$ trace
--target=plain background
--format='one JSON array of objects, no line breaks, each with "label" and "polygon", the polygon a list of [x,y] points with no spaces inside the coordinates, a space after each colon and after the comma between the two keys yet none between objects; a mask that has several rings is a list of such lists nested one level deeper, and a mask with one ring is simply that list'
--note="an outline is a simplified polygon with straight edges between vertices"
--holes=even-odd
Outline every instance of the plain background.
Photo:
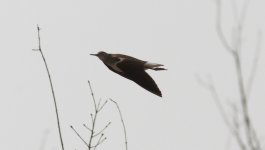
[{"label": "plain background", "polygon": [[[93,110],[87,79],[91,81],[96,98],[105,100],[111,98],[117,101],[121,108],[127,129],[129,149],[136,150],[178,150],[221,150],[236,147],[232,140],[211,96],[196,80],[196,75],[204,77],[211,75],[215,81],[220,95],[225,98],[238,99],[233,62],[230,55],[225,51],[217,36],[215,28],[216,9],[214,0],[137,0],[130,1],[116,0],[1,0],[0,5],[0,66],[1,70],[0,87],[1,92],[0,97],[0,149],[7,150],[38,150],[43,141],[45,145],[45,150],[56,150],[60,148],[53,102],[48,79],[40,53],[32,50],[38,47],[36,25],[40,24],[41,30],[42,48],[50,69],[54,85],[62,127],[63,137],[66,150],[87,149],[74,133],[69,126],[73,125],[86,139],[90,133],[82,127],[83,123],[90,124],[89,115]],[[102,50],[111,53],[122,53],[153,62],[164,64],[168,70],[162,72],[147,71],[157,83],[163,94],[162,99],[146,91],[134,83],[119,76],[108,70],[101,61],[88,55]],[[244,39],[243,52],[245,66],[244,70],[246,77],[250,69],[248,64],[252,62],[257,32],[264,31],[265,23],[265,2],[261,0],[251,0],[246,19],[246,27],[243,35]],[[264,49],[263,45],[260,55],[257,75],[254,82],[250,105],[250,112],[259,135],[264,144],[265,129],[265,110]],[[108,103],[100,115],[98,125],[98,130],[110,120],[112,124],[105,133],[108,139],[99,149],[109,149],[124,150],[124,145],[122,128],[115,105]],[[224,3],[224,29],[227,37],[231,38],[231,29],[234,25],[232,11],[229,0]],[[236,1],[240,11],[241,1]]]}]

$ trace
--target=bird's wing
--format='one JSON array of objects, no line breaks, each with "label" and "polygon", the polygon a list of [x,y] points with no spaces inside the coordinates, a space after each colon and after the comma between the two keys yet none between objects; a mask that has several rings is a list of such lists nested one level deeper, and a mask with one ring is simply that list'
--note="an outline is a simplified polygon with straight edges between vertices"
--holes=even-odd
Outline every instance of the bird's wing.
[{"label": "bird's wing", "polygon": [[[143,63],[136,60],[126,59],[124,59],[124,60],[118,63],[117,62],[117,67],[121,69],[124,72],[122,73],[114,71],[124,77],[133,81],[145,89],[149,91],[154,94],[158,95],[158,96],[162,97],[162,94],[154,80],[150,77],[150,75],[145,72],[143,66],[144,65]],[[110,67],[109,68],[113,71]]]},{"label": "bird's wing", "polygon": [[142,60],[126,55],[120,54],[112,54],[112,57],[123,58],[123,59],[127,59],[140,62],[147,62]]}]

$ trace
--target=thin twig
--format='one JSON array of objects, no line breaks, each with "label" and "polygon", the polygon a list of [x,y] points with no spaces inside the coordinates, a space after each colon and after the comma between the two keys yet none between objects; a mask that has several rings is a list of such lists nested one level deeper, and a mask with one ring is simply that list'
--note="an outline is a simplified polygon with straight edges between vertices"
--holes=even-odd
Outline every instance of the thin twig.
[{"label": "thin twig", "polygon": [[96,133],[92,136],[95,137],[101,134],[108,128],[111,123],[110,121],[104,128],[97,133]]},{"label": "thin twig", "polygon": [[[93,90],[92,91],[92,87],[90,81],[88,81],[89,86],[91,94],[93,100],[95,113],[94,116],[92,113],[91,116],[92,124],[91,129],[90,136],[88,144],[89,146],[88,145],[89,150],[90,150],[94,147],[92,145],[93,139],[95,136],[95,129],[97,116],[100,110],[99,109],[97,106]],[[105,104],[105,102],[102,107],[103,108]],[[100,144],[103,142],[98,143]]]},{"label": "thin twig", "polygon": [[237,129],[239,128],[234,127],[230,122],[228,118],[228,116],[225,112],[224,107],[221,102],[221,100],[217,92],[216,87],[214,83],[211,78],[212,77],[209,77],[207,82],[203,81],[199,76],[196,76],[197,78],[198,83],[202,85],[205,88],[209,90],[212,95],[212,96],[215,101],[215,103],[217,107],[218,108],[222,118],[224,121],[227,127],[234,136],[238,142],[238,143],[241,148],[241,150],[246,150],[246,146],[245,146],[241,137],[238,130]]},{"label": "thin twig", "polygon": [[104,108],[108,101],[106,100],[102,105],[101,107],[99,104],[98,111],[99,112]]},{"label": "thin twig", "polygon": [[249,77],[247,83],[247,88],[246,86],[247,95],[249,98],[252,88],[252,87],[254,80],[257,70],[258,63],[261,49],[262,37],[262,33],[260,30],[257,34],[257,39],[256,37],[257,41],[255,51],[253,62],[251,68]]},{"label": "thin twig", "polygon": [[91,132],[93,131],[88,127],[87,126],[86,124],[83,124],[84,127]]},{"label": "thin twig", "polygon": [[54,102],[55,109],[57,121],[57,125],[59,133],[60,140],[61,144],[62,150],[64,150],[64,146],[63,142],[61,129],[60,125],[60,121],[59,116],[57,104],[54,90],[52,81],[48,66],[42,50],[41,45],[40,30],[40,28],[37,24],[38,38],[38,43],[39,47],[38,49],[32,49],[36,51],[37,50],[41,53],[42,58],[45,65],[49,80],[50,85],[53,98]]},{"label": "thin twig", "polygon": [[236,71],[236,72],[238,80],[238,84],[240,95],[241,102],[243,114],[243,116],[245,124],[245,130],[247,138],[248,144],[251,148],[252,150],[256,150],[255,149],[253,142],[251,128],[251,123],[248,110],[248,101],[245,90],[244,81],[242,70],[241,61],[239,56],[237,52],[234,58],[235,59]]},{"label": "thin twig", "polygon": [[223,120],[224,120],[225,123],[228,127],[230,130],[232,127],[232,126],[230,122],[226,113],[225,112],[224,107],[221,102],[220,98],[216,90],[216,87],[212,80],[210,76],[209,77],[207,83],[204,81],[198,76],[197,75],[197,80],[199,84],[200,84],[205,88],[209,90],[212,95],[212,96],[215,101],[215,103],[217,107],[218,108]]},{"label": "thin twig", "polygon": [[88,79],[88,82],[91,94],[93,100],[95,111],[96,113],[97,111],[96,101],[95,98],[94,93],[92,89],[90,81]]},{"label": "thin twig", "polygon": [[[82,125],[90,132],[89,141],[87,142],[82,138],[80,139],[84,142],[88,148],[88,150],[90,150],[94,149],[94,150],[101,144],[106,140],[106,138],[102,139],[104,134],[104,131],[108,128],[111,123],[110,121],[103,129],[96,133],[95,129],[96,125],[97,117],[99,113],[104,107],[106,105],[107,101],[106,101],[101,105],[101,99],[97,104],[94,94],[90,81],[88,81],[90,91],[93,101],[94,111],[95,112],[90,114],[91,122],[91,127],[89,127],[85,124]],[[101,135],[96,144],[95,145],[92,143],[95,143],[95,140],[98,135]]]},{"label": "thin twig", "polygon": [[[259,141],[256,137],[256,133],[253,127],[252,126],[248,110],[248,98],[253,80],[253,79],[255,75],[257,63],[257,51],[256,53],[254,62],[252,66],[250,76],[246,86],[245,85],[244,76],[243,76],[241,60],[242,34],[244,26],[244,24],[250,0],[245,0],[243,6],[242,10],[240,11],[239,16],[237,15],[238,11],[237,12],[236,2],[232,3],[234,10],[233,10],[235,18],[236,18],[236,26],[234,29],[234,42],[233,49],[231,49],[231,47],[228,43],[226,38],[225,38],[221,29],[221,0],[217,0],[217,22],[216,20],[217,26],[217,33],[219,38],[226,50],[232,54],[235,64],[236,74],[239,91],[240,98],[240,102],[242,109],[243,122],[245,131],[245,136],[247,143],[245,144],[249,147],[245,147],[243,148],[248,148],[252,150],[259,150],[260,148]],[[239,134],[239,130],[236,122],[235,126],[236,134]],[[239,144],[244,141],[238,141]]]},{"label": "thin twig", "polygon": [[98,104],[97,103],[97,108],[99,108],[101,104],[102,99],[100,97]]},{"label": "thin twig", "polygon": [[89,150],[91,150],[92,146],[93,137],[94,135],[96,122],[97,116],[97,110],[93,119],[93,115],[91,115],[92,117],[92,124],[90,136],[89,141],[89,147],[88,145]]},{"label": "thin twig", "polygon": [[117,102],[111,99],[110,99],[116,106],[119,112],[120,117],[123,127],[124,134],[125,138],[124,141],[125,139],[125,144],[126,150],[128,150],[128,145],[127,136],[125,124],[123,119],[121,111]]},{"label": "thin twig", "polygon": [[234,50],[228,42],[225,37],[222,29],[222,5],[221,0],[216,0],[217,11],[216,12],[217,16],[216,23],[216,28],[218,36],[223,45],[229,53],[233,53],[234,51]]},{"label": "thin twig", "polygon": [[94,147],[94,150],[95,150],[101,141],[104,135],[105,134],[101,134],[101,135],[98,140],[96,144],[97,145],[92,146]]},{"label": "thin twig", "polygon": [[75,130],[73,126],[70,126],[70,127],[76,134],[83,142],[88,148],[89,146],[89,144],[83,139],[85,138],[82,138],[80,134]]},{"label": "thin twig", "polygon": [[102,135],[99,139],[96,145],[95,145],[91,147],[95,149],[93,150],[96,150],[97,147],[105,141],[107,140],[106,136],[103,140],[102,138],[104,135],[102,133]]}]

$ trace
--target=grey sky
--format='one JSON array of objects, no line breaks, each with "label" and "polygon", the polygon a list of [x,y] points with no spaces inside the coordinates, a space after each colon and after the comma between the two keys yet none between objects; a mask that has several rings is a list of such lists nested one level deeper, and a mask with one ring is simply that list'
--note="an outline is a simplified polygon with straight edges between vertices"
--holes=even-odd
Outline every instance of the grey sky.
[{"label": "grey sky", "polygon": [[[1,70],[0,87],[0,116],[1,120],[0,137],[0,149],[11,150],[37,150],[47,129],[51,131],[47,141],[46,150],[60,149],[56,125],[53,102],[48,80],[40,54],[31,50],[37,47],[37,37],[36,24],[40,24],[41,29],[42,47],[52,74],[62,125],[63,137],[66,149],[86,149],[83,144],[68,126],[72,125],[86,137],[88,133],[82,126],[83,123],[89,123],[89,114],[92,109],[92,101],[87,83],[87,79],[91,81],[96,97],[104,99],[112,98],[118,102],[123,112],[128,134],[129,149],[136,150],[175,150],[179,149],[186,150],[223,150],[231,137],[228,132],[208,91],[204,89],[197,83],[195,75],[199,74],[203,77],[211,74],[216,82],[221,95],[225,97],[237,98],[234,80],[234,71],[232,59],[223,48],[216,34],[215,27],[215,4],[213,0],[136,0],[132,1],[114,0],[16,0],[1,0],[0,5],[0,16],[1,20],[0,37],[0,66]],[[168,70],[163,72],[148,71],[157,83],[163,94],[162,99],[144,90],[136,84],[117,75],[107,69],[101,61],[88,55],[103,50],[110,53],[122,53],[153,62],[164,64]],[[251,61],[253,52],[251,48],[255,47],[256,34],[258,30],[264,31],[265,23],[265,2],[253,0],[250,5],[246,21],[245,44],[243,55],[247,63]],[[262,48],[257,75],[254,85],[251,101],[251,113],[260,136],[265,136],[265,122],[262,118],[265,113],[264,88],[265,90],[264,48]],[[109,102],[100,117],[99,127],[103,127],[106,122],[112,121],[112,125],[106,132],[108,139],[100,148],[109,149],[123,150],[123,135],[119,117],[114,105]],[[225,31],[226,35],[230,37],[232,22],[231,9],[229,3],[225,3]],[[244,71],[248,71],[248,65]]]}]

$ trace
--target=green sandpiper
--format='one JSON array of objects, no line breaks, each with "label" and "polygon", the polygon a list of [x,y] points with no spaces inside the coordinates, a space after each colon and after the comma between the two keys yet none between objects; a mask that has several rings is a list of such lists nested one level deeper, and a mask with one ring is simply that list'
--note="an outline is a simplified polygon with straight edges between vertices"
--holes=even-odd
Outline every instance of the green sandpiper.
[{"label": "green sandpiper", "polygon": [[129,56],[121,54],[109,54],[103,51],[101,51],[96,54],[89,54],[95,56],[96,56],[112,71],[128,79],[133,81],[143,88],[156,95],[162,97],[162,94],[154,80],[150,77],[150,75],[145,72],[145,70],[150,69],[157,71],[162,70],[167,70],[164,68],[162,68],[163,64],[152,63],[145,61]]}]

